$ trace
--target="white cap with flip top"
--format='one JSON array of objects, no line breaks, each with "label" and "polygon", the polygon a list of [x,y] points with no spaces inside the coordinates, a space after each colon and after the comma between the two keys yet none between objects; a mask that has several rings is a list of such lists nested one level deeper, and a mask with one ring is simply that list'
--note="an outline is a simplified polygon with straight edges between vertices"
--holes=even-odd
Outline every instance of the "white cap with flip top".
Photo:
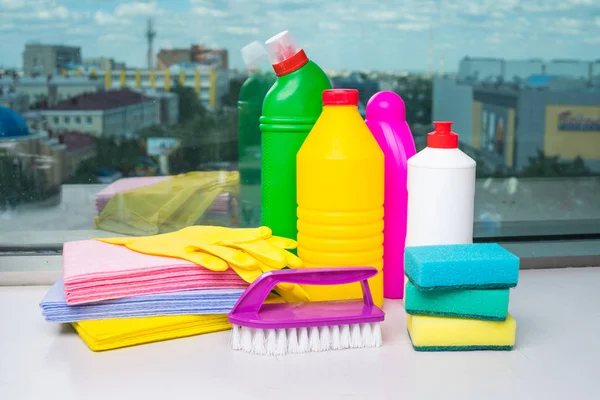
[{"label": "white cap with flip top", "polygon": [[290,58],[302,49],[296,39],[287,31],[283,31],[266,41],[267,51],[272,64],[278,64]]},{"label": "white cap with flip top", "polygon": [[266,41],[266,46],[269,57],[274,70],[277,76],[282,76],[297,70],[309,62],[309,60],[304,51],[294,37],[287,31],[283,31]]},{"label": "white cap with flip top", "polygon": [[265,48],[259,41],[254,41],[243,47],[241,51],[243,60],[247,67],[252,68],[256,68],[259,66],[268,62],[268,56],[267,52]]}]

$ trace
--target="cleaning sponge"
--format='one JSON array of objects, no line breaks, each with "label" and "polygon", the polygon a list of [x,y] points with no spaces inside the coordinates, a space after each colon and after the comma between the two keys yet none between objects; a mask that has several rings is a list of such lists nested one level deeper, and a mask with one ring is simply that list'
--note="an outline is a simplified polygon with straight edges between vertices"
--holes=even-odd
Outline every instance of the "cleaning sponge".
[{"label": "cleaning sponge", "polygon": [[497,244],[459,244],[457,245],[442,245],[409,247],[405,248],[405,274],[420,290],[432,290],[448,288],[461,289],[505,289],[516,286],[518,280],[519,264],[520,259]]},{"label": "cleaning sponge", "polygon": [[454,351],[477,350],[511,350],[515,344],[516,322],[509,313],[506,320],[501,322],[470,319],[448,318],[412,315],[408,314],[407,319],[407,328],[414,348],[418,351]]},{"label": "cleaning sponge", "polygon": [[508,315],[509,295],[509,289],[487,290],[456,290],[452,289],[444,290],[431,290],[421,291],[410,281],[406,283],[405,294],[405,309],[407,313],[420,315],[443,316],[489,320],[504,321]]}]

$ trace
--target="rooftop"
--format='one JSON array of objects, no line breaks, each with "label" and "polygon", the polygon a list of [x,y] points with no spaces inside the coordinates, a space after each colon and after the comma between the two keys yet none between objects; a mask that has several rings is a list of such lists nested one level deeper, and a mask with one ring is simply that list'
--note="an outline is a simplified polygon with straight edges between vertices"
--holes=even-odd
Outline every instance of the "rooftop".
[{"label": "rooftop", "polygon": [[140,93],[124,87],[123,89],[104,91],[92,93],[85,93],[60,102],[55,106],[47,109],[46,111],[54,111],[65,110],[82,111],[105,110],[123,107],[141,103],[153,101],[152,98]]},{"label": "rooftop", "polygon": [[53,76],[49,78],[45,76],[40,76],[36,77],[24,77],[13,80],[16,85],[33,85],[31,86],[40,85],[48,85],[48,84],[65,86],[63,85],[91,85],[100,87],[104,85],[104,80],[100,79],[92,79],[85,77],[73,77]]},{"label": "rooftop", "polygon": [[78,132],[65,132],[58,135],[59,143],[64,144],[67,152],[72,152],[80,150],[91,147],[95,145],[95,140],[93,136],[86,134]]}]

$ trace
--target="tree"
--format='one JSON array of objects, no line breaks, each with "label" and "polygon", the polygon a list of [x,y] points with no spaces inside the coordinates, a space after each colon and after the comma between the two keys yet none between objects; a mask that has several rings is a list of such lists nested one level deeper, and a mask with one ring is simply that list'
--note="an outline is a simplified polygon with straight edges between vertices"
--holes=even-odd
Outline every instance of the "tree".
[{"label": "tree", "polygon": [[223,105],[231,107],[237,107],[237,104],[241,88],[245,81],[247,77],[241,77],[239,78],[235,78],[230,81],[229,86],[229,91],[222,97],[222,101]]},{"label": "tree", "polygon": [[184,123],[199,115],[206,115],[206,110],[200,101],[198,96],[195,92],[193,88],[181,86],[178,82],[171,91],[179,96],[179,122]]},{"label": "tree", "polygon": [[97,183],[98,161],[96,157],[91,159],[86,160],[80,163],[73,175],[68,181],[69,184],[92,184]]},{"label": "tree", "polygon": [[406,119],[410,126],[417,124],[426,125],[431,125],[432,84],[432,80],[424,77],[408,75],[410,76],[399,78],[397,82],[398,87],[397,92],[405,102],[406,114]]},{"label": "tree", "polygon": [[585,166],[585,164],[582,158],[578,156],[572,161],[561,161],[558,156],[546,156],[543,151],[538,149],[536,156],[529,157],[529,163],[524,169],[520,175],[524,177],[571,177],[588,176],[592,175],[591,170]]}]

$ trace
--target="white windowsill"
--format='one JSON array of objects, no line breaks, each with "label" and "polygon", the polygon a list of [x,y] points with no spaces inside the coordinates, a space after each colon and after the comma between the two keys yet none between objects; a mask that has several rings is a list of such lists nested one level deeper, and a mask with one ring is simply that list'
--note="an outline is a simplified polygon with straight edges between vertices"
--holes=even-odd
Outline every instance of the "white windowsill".
[{"label": "white windowsill", "polygon": [[510,312],[517,321],[517,337],[515,349],[509,352],[466,352],[422,353],[413,351],[406,330],[402,301],[385,301],[386,319],[383,324],[384,346],[378,349],[360,349],[278,357],[258,356],[232,351],[229,344],[230,332],[223,332],[149,344],[99,353],[90,351],[70,326],[44,322],[38,305],[48,287],[0,287],[0,321],[10,321],[0,332],[0,397],[10,399],[104,400],[108,398],[138,398],[142,395],[145,399],[186,398],[196,395],[209,399],[337,399],[342,398],[383,399],[393,397],[411,399],[561,399],[566,398],[595,399],[600,388],[596,373],[600,343],[596,338],[600,323],[597,307],[600,300],[597,284],[600,279],[600,268],[521,271],[519,284],[511,293]]}]

